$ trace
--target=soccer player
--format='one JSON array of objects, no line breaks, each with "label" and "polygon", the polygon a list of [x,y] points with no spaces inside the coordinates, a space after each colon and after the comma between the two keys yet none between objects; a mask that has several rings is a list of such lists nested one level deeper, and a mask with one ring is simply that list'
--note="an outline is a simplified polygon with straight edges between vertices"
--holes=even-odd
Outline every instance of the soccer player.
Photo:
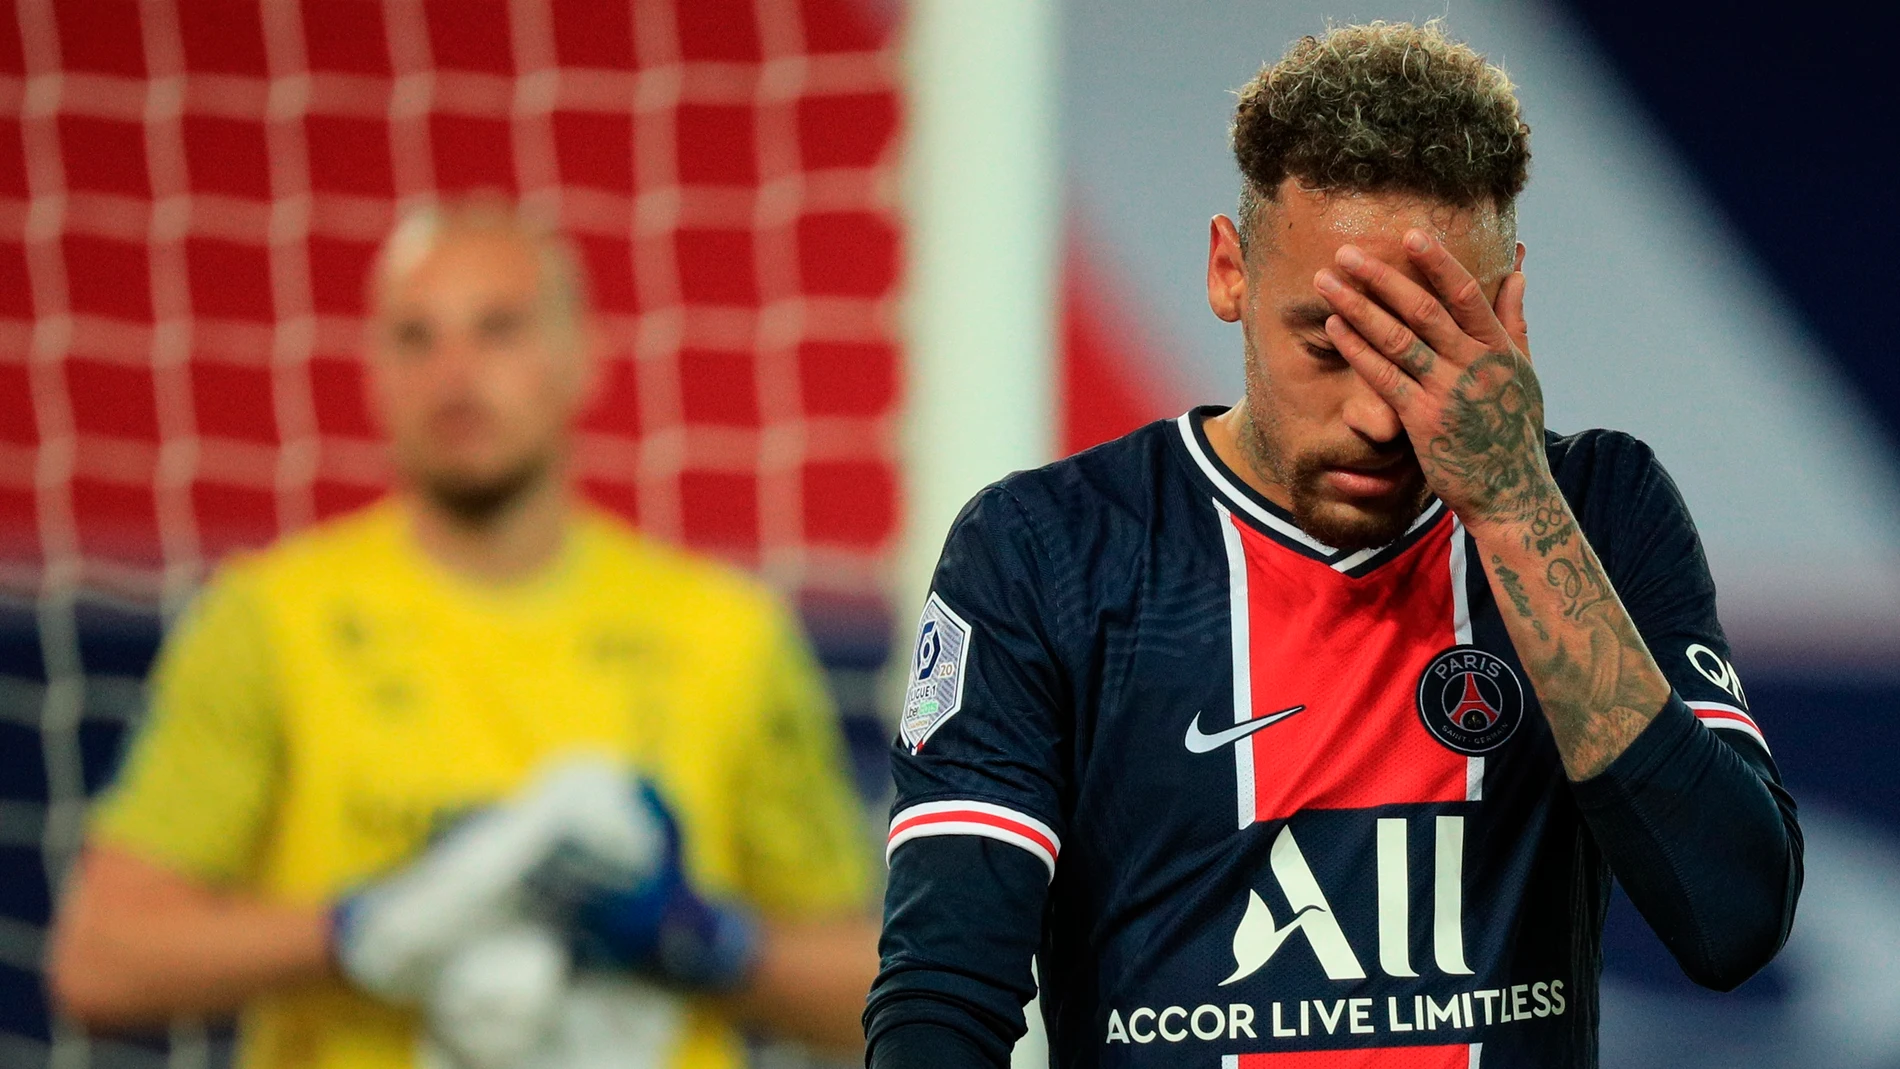
[{"label": "soccer player", "polygon": [[1434,27],[1373,23],[1302,39],[1242,90],[1231,135],[1243,182],[1238,220],[1213,219],[1206,285],[1214,314],[1243,327],[1246,392],[1235,406],[1199,408],[1061,462],[1003,479],[970,502],[948,536],[925,611],[897,745],[882,967],[865,1015],[872,1067],[1005,1066],[1037,965],[1054,1064],[1419,1069],[1595,1065],[1603,913],[1613,875],[1692,980],[1728,990],[1765,965],[1787,937],[1802,876],[1795,814],[1731,665],[1699,539],[1677,491],[1646,445],[1618,432],[1547,433],[1527,336],[1512,202],[1527,182],[1528,132],[1506,75]]},{"label": "soccer player", "polygon": [[[868,852],[821,678],[793,618],[753,580],[650,540],[577,500],[567,462],[594,373],[597,340],[574,259],[558,239],[521,222],[506,205],[470,202],[407,216],[386,243],[372,281],[368,382],[397,469],[392,497],[223,567],[167,640],[151,683],[151,713],[120,777],[90,818],[86,847],[61,910],[48,968],[59,1005],[87,1025],[119,1026],[242,1009],[242,1067],[406,1067],[450,1049],[489,1069],[507,1069],[481,1037],[436,1036],[423,1007],[446,996],[476,1030],[500,1028],[520,1006],[508,987],[560,971],[569,954],[539,935],[454,957],[450,941],[556,885],[599,892],[534,914],[543,928],[566,917],[599,960],[622,966],[664,997],[639,1012],[641,1043],[604,1053],[620,1065],[738,1066],[741,1026],[849,1049],[861,1045],[858,1017],[875,965]],[[605,838],[640,849],[615,861],[648,882],[613,885],[559,878],[611,866],[596,845]],[[591,753],[615,768],[619,784],[549,770],[573,753]],[[449,966],[477,992],[443,995],[437,973]],[[562,1057],[530,1049],[548,1069],[562,1069]]]}]

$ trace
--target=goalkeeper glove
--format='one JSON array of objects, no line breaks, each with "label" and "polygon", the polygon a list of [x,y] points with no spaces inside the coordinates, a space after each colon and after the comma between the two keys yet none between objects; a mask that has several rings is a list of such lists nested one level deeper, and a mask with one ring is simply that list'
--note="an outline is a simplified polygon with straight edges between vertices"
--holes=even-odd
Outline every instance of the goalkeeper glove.
[{"label": "goalkeeper glove", "polygon": [[518,1069],[557,1043],[569,979],[570,961],[566,939],[545,925],[525,921],[474,939],[447,955],[423,1000],[429,1038],[450,1056],[437,1064],[465,1069]]},{"label": "goalkeeper glove", "polygon": [[359,987],[384,999],[414,1001],[429,988],[447,955],[469,941],[514,922],[540,897],[579,903],[607,888],[651,883],[659,870],[666,850],[665,831],[647,810],[626,805],[626,775],[602,759],[578,758],[553,767],[512,802],[466,819],[404,869],[345,898],[333,911],[332,945],[341,970]]},{"label": "goalkeeper glove", "polygon": [[681,865],[680,831],[669,810],[652,786],[642,783],[636,791],[635,805],[661,832],[662,848],[653,875],[639,883],[595,895],[581,904],[577,919],[577,960],[583,964],[599,964],[635,971],[672,986],[705,991],[729,991],[743,983],[759,953],[759,927],[751,915],[736,905],[704,899],[690,886]]}]

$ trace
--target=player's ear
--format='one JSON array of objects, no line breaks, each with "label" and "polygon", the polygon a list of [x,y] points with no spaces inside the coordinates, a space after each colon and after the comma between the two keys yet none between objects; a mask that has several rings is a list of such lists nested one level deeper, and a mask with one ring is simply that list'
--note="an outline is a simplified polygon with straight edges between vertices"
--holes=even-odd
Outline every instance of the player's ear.
[{"label": "player's ear", "polygon": [[1526,245],[1519,240],[1515,245],[1514,259],[1512,269],[1513,272],[1521,272],[1525,258],[1526,252]]},{"label": "player's ear", "polygon": [[1248,282],[1245,261],[1236,224],[1226,215],[1217,215],[1210,221],[1207,278],[1209,306],[1216,316],[1226,322],[1238,322],[1245,303]]}]

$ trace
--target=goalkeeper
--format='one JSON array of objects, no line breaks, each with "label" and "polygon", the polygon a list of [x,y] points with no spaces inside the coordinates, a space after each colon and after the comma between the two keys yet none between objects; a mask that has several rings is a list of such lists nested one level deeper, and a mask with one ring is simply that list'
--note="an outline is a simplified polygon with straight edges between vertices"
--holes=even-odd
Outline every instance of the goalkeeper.
[{"label": "goalkeeper", "polygon": [[59,1006],[86,1025],[122,1027],[238,1011],[243,1069],[302,1067],[730,1066],[742,1062],[741,1029],[847,1050],[862,1044],[857,1018],[877,962],[862,830],[819,675],[791,617],[754,582],[654,542],[578,502],[568,470],[577,419],[589,400],[598,344],[572,254],[501,204],[466,203],[409,215],[386,241],[370,284],[369,401],[390,444],[398,488],[390,498],[224,567],[170,635],[151,680],[151,715],[117,781],[95,811],[52,938],[48,975]]}]

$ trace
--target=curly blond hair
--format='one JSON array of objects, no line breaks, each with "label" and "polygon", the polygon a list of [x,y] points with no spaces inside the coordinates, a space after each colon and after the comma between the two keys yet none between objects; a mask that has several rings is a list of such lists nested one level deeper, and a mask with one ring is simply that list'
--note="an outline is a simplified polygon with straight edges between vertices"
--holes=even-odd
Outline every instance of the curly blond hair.
[{"label": "curly blond hair", "polygon": [[1468,46],[1449,38],[1436,19],[1421,25],[1379,22],[1339,27],[1297,41],[1278,62],[1265,66],[1240,92],[1230,138],[1243,181],[1240,210],[1243,245],[1263,201],[1273,201],[1282,182],[1291,176],[1304,188],[1320,191],[1412,194],[1460,208],[1494,207],[1502,221],[1513,222],[1513,203],[1528,181],[1529,131],[1508,75]]}]

